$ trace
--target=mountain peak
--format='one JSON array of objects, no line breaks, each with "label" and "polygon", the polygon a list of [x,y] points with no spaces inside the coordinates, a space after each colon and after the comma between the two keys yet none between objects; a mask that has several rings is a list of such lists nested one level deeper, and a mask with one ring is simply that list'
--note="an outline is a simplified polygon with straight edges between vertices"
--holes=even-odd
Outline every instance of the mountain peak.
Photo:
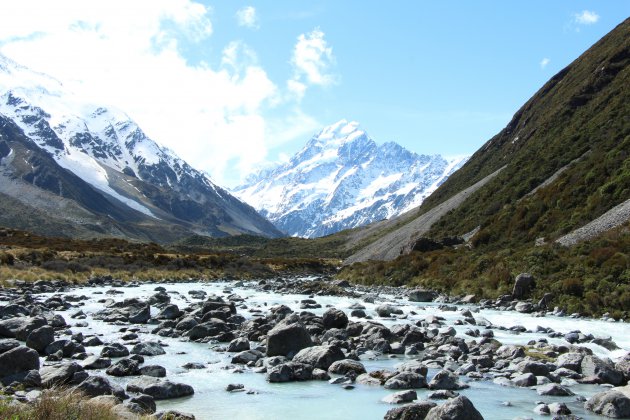
[{"label": "mountain peak", "polygon": [[338,147],[346,143],[351,142],[361,136],[366,134],[366,132],[360,128],[359,123],[355,121],[348,122],[347,120],[343,119],[335,123],[326,127],[318,134],[314,138],[318,143]]}]

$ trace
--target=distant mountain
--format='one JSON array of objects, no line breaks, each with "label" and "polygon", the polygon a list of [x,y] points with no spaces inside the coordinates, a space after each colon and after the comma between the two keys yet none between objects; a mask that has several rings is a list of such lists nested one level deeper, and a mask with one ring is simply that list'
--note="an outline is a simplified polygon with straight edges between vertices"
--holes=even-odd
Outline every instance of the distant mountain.
[{"label": "distant mountain", "polygon": [[0,225],[28,229],[39,233],[69,236],[110,235],[162,242],[167,242],[193,233],[212,236],[224,236],[242,233],[277,237],[281,233],[252,208],[213,183],[206,174],[193,168],[173,153],[147,137],[138,125],[123,112],[115,109],[86,103],[53,78],[30,70],[0,55],[0,190],[1,206]]},{"label": "distant mountain", "polygon": [[244,184],[234,189],[234,194],[253,206],[281,230],[291,236],[318,237],[399,215],[421,204],[424,198],[433,192],[448,176],[465,162],[465,158],[448,160],[438,155],[418,155],[393,142],[377,145],[356,123],[342,120],[325,128],[308,142],[305,147],[286,163],[250,176]]},{"label": "distant mountain", "polygon": [[[479,252],[513,252],[517,249],[537,249],[545,244],[572,245],[595,238],[608,230],[624,224],[630,217],[630,19],[627,19],[572,63],[555,75],[517,111],[507,126],[487,142],[454,174],[426,199],[420,208],[402,217],[355,232],[348,241],[354,253],[346,263],[373,260],[392,260],[415,249],[418,239],[424,237],[436,240],[458,236],[468,238]],[[541,263],[526,269],[535,271],[545,264]]]}]

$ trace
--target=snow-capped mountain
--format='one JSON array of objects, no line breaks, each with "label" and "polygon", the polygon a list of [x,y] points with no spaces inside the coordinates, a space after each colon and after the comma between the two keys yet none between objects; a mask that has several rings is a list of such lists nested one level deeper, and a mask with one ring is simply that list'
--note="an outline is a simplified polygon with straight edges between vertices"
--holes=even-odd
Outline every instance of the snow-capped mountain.
[{"label": "snow-capped mountain", "polygon": [[[46,75],[32,71],[0,54],[0,119],[5,130],[0,139],[10,151],[19,150],[27,154],[20,159],[8,151],[1,161],[0,168],[1,176],[0,191],[27,205],[34,206],[34,194],[24,193],[34,186],[61,197],[70,198],[100,218],[113,219],[124,232],[139,230],[139,237],[154,239],[158,227],[218,236],[242,233],[276,236],[280,233],[253,209],[213,183],[207,175],[193,168],[173,153],[147,137],[140,127],[123,112],[114,108],[95,105],[86,102],[66,89],[60,82]],[[32,154],[43,152],[53,161],[39,157],[38,163],[46,161],[48,165],[57,165],[74,175],[84,184],[78,190],[91,189],[105,198],[117,211],[95,208],[93,203],[78,196],[70,197],[61,180],[48,179],[43,186],[36,175],[38,165],[29,160]],[[146,226],[151,226],[152,234],[146,234]],[[19,130],[6,128],[13,123]],[[131,220],[134,224],[133,228],[126,226]],[[22,164],[22,159],[28,163],[27,168]],[[95,223],[91,218],[86,224]],[[27,140],[33,144],[24,145]]]},{"label": "snow-capped mountain", "polygon": [[438,155],[418,155],[393,142],[377,145],[357,123],[342,120],[325,128],[308,142],[305,147],[286,163],[249,176],[244,184],[232,190],[236,195],[253,206],[276,225],[279,229],[292,236],[317,237],[399,215],[420,205],[425,197],[432,193],[447,177],[465,163],[466,157],[448,160]]}]

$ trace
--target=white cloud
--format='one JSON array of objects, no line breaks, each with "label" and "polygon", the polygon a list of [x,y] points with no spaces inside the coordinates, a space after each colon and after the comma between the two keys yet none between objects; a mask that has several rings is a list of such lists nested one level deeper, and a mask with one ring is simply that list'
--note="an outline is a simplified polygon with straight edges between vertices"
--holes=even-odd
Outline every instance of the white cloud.
[{"label": "white cloud", "polygon": [[550,59],[545,57],[540,61],[540,65],[541,69],[545,69],[550,62],[551,61]]},{"label": "white cloud", "polygon": [[593,11],[583,10],[582,12],[574,14],[574,23],[581,25],[591,25],[597,23],[601,17]]},{"label": "white cloud", "polygon": [[193,166],[206,171],[220,184],[234,184],[265,158],[270,147],[277,147],[279,141],[289,141],[282,133],[300,133],[306,129],[314,131],[313,119],[307,116],[272,119],[274,106],[292,106],[284,97],[287,87],[279,88],[259,64],[255,52],[241,42],[228,43],[222,50],[221,64],[214,67],[205,62],[190,63],[182,52],[184,43],[195,48],[205,48],[212,33],[211,10],[193,0],[106,0],[100,1],[70,0],[51,1],[19,0],[0,15],[0,52],[31,68],[51,75],[96,104],[112,104],[125,111],[156,141],[170,148]]},{"label": "white cloud", "polygon": [[240,9],[236,12],[236,17],[238,25],[243,27],[247,27],[253,29],[257,29],[260,27],[257,15],[256,9],[251,6],[247,6]]},{"label": "white cloud", "polygon": [[335,61],[331,47],[327,43],[324,37],[325,35],[319,28],[315,28],[312,32],[300,35],[294,48],[293,55],[291,60],[294,70],[294,78],[288,82],[288,89],[300,98],[304,95],[307,85],[315,85],[326,86],[332,84],[336,81],[334,75],[329,72],[330,68],[334,65]]}]

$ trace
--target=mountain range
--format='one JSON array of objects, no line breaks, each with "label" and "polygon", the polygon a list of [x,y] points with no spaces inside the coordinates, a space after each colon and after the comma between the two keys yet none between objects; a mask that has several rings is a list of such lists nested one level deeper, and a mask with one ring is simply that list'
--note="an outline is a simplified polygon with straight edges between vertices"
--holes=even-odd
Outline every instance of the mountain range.
[{"label": "mountain range", "polygon": [[252,208],[212,182],[206,174],[193,168],[173,153],[150,139],[134,121],[123,112],[114,108],[87,103],[54,79],[26,68],[0,54],[0,215],[0,224],[48,235],[81,237],[114,236],[161,242],[168,242],[193,234],[199,234],[217,237],[238,234],[250,234],[274,237],[282,234]]},{"label": "mountain range", "polygon": [[463,157],[448,160],[439,155],[421,155],[411,152],[394,142],[389,142],[379,145],[355,122],[342,120],[323,129],[309,140],[306,145],[287,162],[249,176],[244,184],[233,189],[233,193],[246,202],[250,204],[288,235],[310,238],[328,235],[349,228],[354,228],[402,214],[416,207],[467,160]]}]

